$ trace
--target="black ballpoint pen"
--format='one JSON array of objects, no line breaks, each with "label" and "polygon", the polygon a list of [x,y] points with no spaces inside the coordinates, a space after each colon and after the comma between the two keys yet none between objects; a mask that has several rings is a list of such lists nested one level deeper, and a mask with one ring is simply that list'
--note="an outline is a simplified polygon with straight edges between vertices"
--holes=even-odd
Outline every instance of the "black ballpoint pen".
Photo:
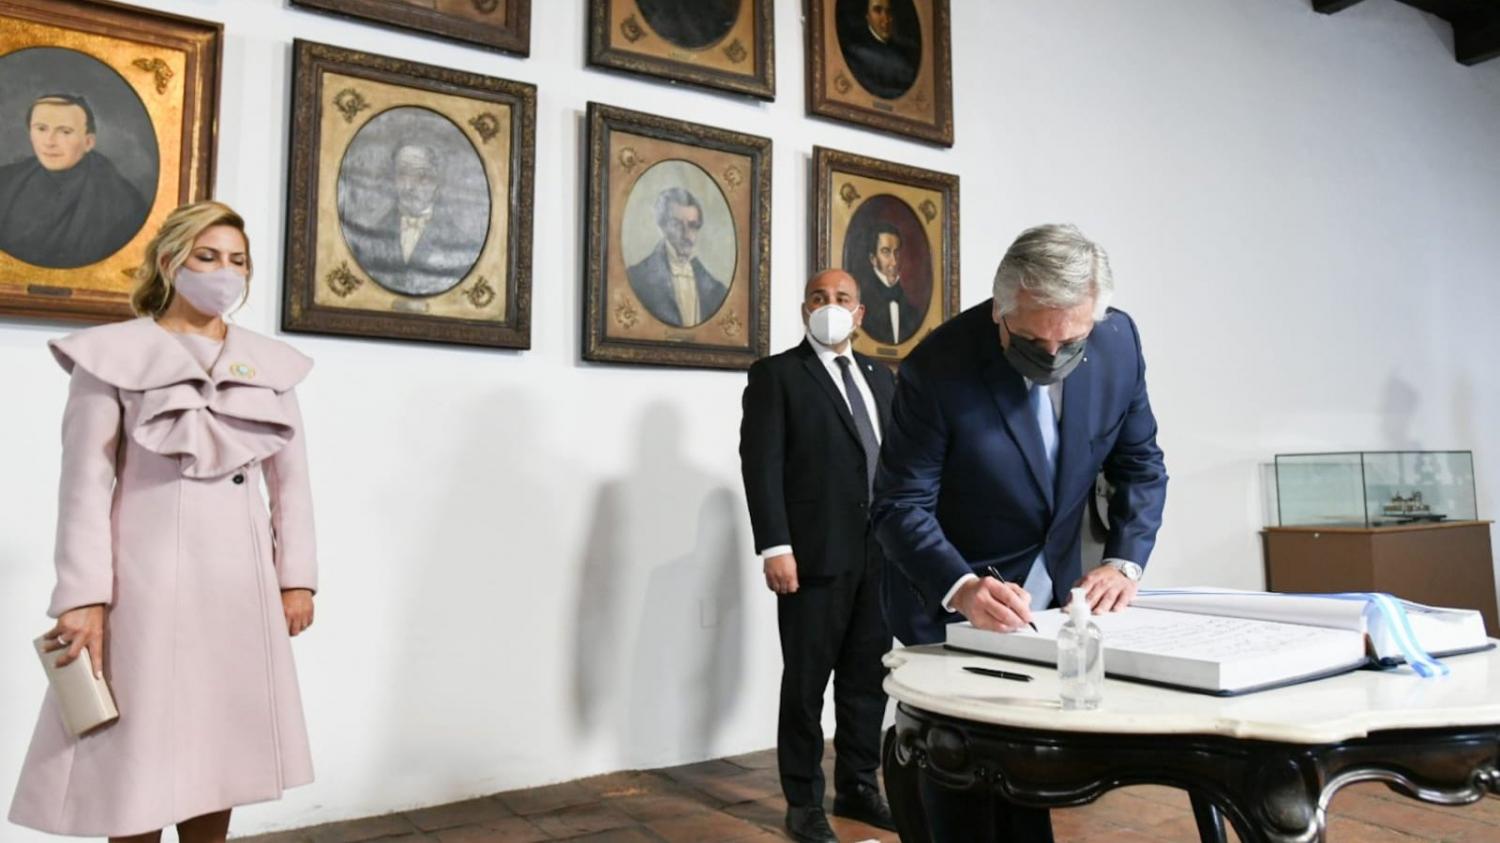
[{"label": "black ballpoint pen", "polygon": [[963,666],[965,671],[981,675],[1012,680],[1017,681],[1028,682],[1032,681],[1032,677],[1028,675],[1006,671],[974,666]]},{"label": "black ballpoint pen", "polygon": [[[1007,584],[1008,581],[995,569],[993,565],[987,565],[985,569],[988,574],[1002,584]],[[1027,622],[1032,630],[1039,633],[1039,631],[1034,622]]]}]

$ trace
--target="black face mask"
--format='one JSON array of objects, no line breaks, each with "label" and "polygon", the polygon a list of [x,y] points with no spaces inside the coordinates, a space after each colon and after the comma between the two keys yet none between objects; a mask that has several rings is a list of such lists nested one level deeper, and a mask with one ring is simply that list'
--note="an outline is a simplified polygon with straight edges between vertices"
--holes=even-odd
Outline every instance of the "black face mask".
[{"label": "black face mask", "polygon": [[1019,336],[1006,324],[1010,342],[1004,350],[1005,358],[1017,372],[1037,384],[1048,385],[1063,380],[1082,362],[1087,341],[1087,337],[1061,345],[1055,354],[1048,353],[1038,341]]}]

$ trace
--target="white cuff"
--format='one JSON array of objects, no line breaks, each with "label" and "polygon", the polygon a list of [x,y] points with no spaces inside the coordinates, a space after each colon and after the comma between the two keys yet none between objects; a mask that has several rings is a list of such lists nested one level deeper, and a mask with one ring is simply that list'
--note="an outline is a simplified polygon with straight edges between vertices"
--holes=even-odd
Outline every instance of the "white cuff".
[{"label": "white cuff", "polygon": [[794,551],[791,545],[777,545],[761,551],[759,554],[764,561],[773,557],[785,554],[790,554]]},{"label": "white cuff", "polygon": [[974,581],[979,579],[977,575],[970,573],[959,578],[945,595],[942,601],[942,608],[950,613],[955,613],[957,610],[952,607],[952,602],[958,590],[969,581]]}]

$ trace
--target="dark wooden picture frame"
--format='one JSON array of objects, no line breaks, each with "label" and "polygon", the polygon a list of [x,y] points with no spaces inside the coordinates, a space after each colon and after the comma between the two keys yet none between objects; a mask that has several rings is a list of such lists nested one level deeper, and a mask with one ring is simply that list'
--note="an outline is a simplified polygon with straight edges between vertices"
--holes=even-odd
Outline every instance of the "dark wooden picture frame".
[{"label": "dark wooden picture frame", "polygon": [[[769,351],[771,166],[772,141],[767,138],[665,118],[591,102],[588,106],[587,234],[582,355],[586,360],[706,368],[745,369]],[[690,299],[674,282],[679,272],[692,278]]]},{"label": "dark wooden picture frame", "polygon": [[[83,98],[96,145],[68,169],[90,168],[89,180],[128,184],[111,192],[132,197],[126,217],[101,203],[89,213],[112,215],[110,240],[96,243],[93,253],[37,257],[31,263],[3,249],[11,235],[17,240],[11,248],[44,250],[30,234],[0,230],[0,315],[88,322],[111,321],[131,317],[129,297],[144,249],[166,215],[180,204],[210,198],[213,189],[223,33],[222,24],[96,0],[0,0],[0,101],[5,105],[0,120],[16,123],[0,132],[0,191],[0,229],[5,228],[10,203],[20,201],[23,172],[41,158],[25,146],[28,133],[19,116],[24,104],[43,94],[66,92]],[[78,199],[100,201],[97,190]]]},{"label": "dark wooden picture frame", "polygon": [[657,7],[662,0],[590,0],[588,62],[593,66],[614,69],[769,100],[775,99],[774,0],[742,0],[736,5],[723,7],[720,20],[710,20],[697,27],[686,26],[679,32],[663,32],[653,26],[652,17],[657,16],[657,24],[681,20],[680,14],[688,8],[712,15],[711,6],[724,0],[691,0],[699,5],[683,7],[683,0]]},{"label": "dark wooden picture frame", "polygon": [[294,42],[292,116],[282,328],[288,331],[524,349],[530,347],[531,268],[536,88],[531,85],[298,40]]},{"label": "dark wooden picture frame", "polygon": [[531,0],[450,0],[444,5],[467,7],[454,10],[443,8],[426,8],[404,0],[291,0],[292,5],[336,14],[472,44],[524,57],[530,54]]},{"label": "dark wooden picture frame", "polygon": [[[884,0],[887,12],[880,27],[870,23],[860,14],[874,15],[872,0],[807,0],[807,113],[950,147],[954,141],[950,12],[948,0]],[[884,40],[874,32],[879,27],[885,34]]]},{"label": "dark wooden picture frame", "polygon": [[932,330],[958,312],[960,306],[959,271],[959,177],[817,146],[813,152],[812,271],[840,267],[854,275],[861,288],[865,315],[854,344],[857,351],[894,364],[900,361]]}]

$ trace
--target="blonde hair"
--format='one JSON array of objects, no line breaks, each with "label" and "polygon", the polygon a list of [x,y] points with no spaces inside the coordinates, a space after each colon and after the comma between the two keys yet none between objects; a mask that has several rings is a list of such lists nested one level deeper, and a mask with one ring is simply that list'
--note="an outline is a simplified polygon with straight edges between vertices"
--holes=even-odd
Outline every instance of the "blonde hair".
[{"label": "blonde hair", "polygon": [[[246,245],[246,295],[248,299],[248,281],[253,272],[249,254],[249,241],[243,218],[229,206],[216,201],[208,200],[180,206],[169,214],[152,240],[148,243],[143,261],[135,273],[136,283],[130,298],[132,310],[139,316],[159,316],[168,308],[174,296],[172,281],[191,253],[193,245],[203,232],[215,226],[228,225],[241,233]],[[163,258],[167,264],[164,271],[162,266]]]}]

